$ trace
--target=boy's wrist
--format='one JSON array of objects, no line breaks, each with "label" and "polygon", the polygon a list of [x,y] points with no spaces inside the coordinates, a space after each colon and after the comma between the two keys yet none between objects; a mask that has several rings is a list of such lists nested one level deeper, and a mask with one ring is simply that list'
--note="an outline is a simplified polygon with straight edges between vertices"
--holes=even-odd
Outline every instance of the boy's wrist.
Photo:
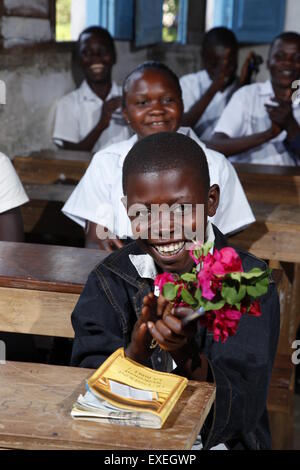
[{"label": "boy's wrist", "polygon": [[125,350],[125,355],[129,358],[141,364],[146,364],[150,358],[152,354],[152,350],[146,351],[146,350],[142,352],[131,343],[130,343],[126,349]]}]

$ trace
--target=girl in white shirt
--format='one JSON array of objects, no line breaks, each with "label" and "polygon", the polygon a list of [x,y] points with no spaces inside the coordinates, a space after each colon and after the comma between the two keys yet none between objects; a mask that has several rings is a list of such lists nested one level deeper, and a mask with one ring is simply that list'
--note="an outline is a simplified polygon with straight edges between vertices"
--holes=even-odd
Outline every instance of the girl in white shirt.
[{"label": "girl in white shirt", "polygon": [[[132,235],[129,219],[121,200],[123,195],[122,184],[122,170],[124,159],[131,148],[137,140],[153,133],[176,131],[181,132],[196,140],[205,152],[208,161],[211,184],[218,184],[221,189],[220,206],[212,221],[225,234],[240,230],[255,220],[234,168],[222,155],[208,149],[189,128],[179,128],[183,110],[180,84],[176,75],[166,66],[157,62],[146,62],[135,69],[125,80],[123,86],[123,115],[136,134],[128,140],[110,146],[96,154],[82,179],[63,208],[63,212],[86,229],[87,246],[92,246],[96,244],[103,249],[110,250],[123,245],[121,238]],[[100,231],[103,239],[103,226],[110,231],[110,238],[99,240]],[[117,235],[113,239],[112,234]]]}]

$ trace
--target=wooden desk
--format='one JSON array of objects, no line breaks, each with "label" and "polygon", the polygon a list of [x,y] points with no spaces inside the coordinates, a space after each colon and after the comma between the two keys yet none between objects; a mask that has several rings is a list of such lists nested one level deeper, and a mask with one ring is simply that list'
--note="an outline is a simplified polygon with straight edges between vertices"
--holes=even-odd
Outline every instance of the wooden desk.
[{"label": "wooden desk", "polygon": [[211,384],[195,382],[190,382],[170,416],[161,430],[145,429],[127,426],[125,428],[116,424],[100,424],[91,422],[75,421],[70,416],[71,409],[79,394],[84,392],[84,382],[94,371],[87,369],[12,362],[0,366],[0,447],[11,449],[41,450],[70,449],[86,450],[93,449],[142,449],[171,449],[178,450],[191,448],[206,418],[215,398],[215,387]]},{"label": "wooden desk", "polygon": [[257,221],[245,230],[229,238],[230,242],[247,250],[259,257],[264,259],[296,263],[300,263],[300,206],[296,205],[278,204],[274,204],[263,202],[252,202],[250,203]]},{"label": "wooden desk", "polygon": [[15,168],[20,178],[23,183],[44,184],[54,184],[60,182],[67,182],[75,184],[80,180],[88,166],[91,159],[91,153],[87,152],[81,152],[61,150],[54,151],[50,150],[40,150],[42,151],[32,153],[26,156],[18,156],[14,157],[13,162]]},{"label": "wooden desk", "polygon": [[300,167],[290,167],[266,165],[249,164],[241,163],[234,163],[234,165],[245,191],[249,201],[254,201],[271,203],[290,204],[300,205]]},{"label": "wooden desk", "polygon": [[45,245],[34,245],[22,243],[0,242],[0,331],[4,332],[25,333],[72,338],[74,334],[70,320],[71,314],[89,274],[96,265],[108,255],[105,251]]}]

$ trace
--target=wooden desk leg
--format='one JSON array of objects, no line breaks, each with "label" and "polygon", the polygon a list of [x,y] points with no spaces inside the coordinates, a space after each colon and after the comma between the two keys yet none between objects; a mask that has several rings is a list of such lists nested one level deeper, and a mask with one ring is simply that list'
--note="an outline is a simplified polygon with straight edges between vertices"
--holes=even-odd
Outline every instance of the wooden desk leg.
[{"label": "wooden desk leg", "polygon": [[291,357],[293,352],[292,345],[293,341],[295,340],[300,321],[300,263],[280,263],[276,261],[270,261],[269,265],[273,268],[280,268],[282,271],[282,277],[277,285],[279,295],[281,312],[280,313],[280,334],[277,352],[278,355],[286,355],[288,362],[287,367],[291,367],[291,372],[289,383],[284,385],[279,379],[278,388],[274,393],[280,393],[284,399],[285,408],[279,407],[276,411],[276,406],[269,413],[272,438],[272,448],[277,450],[284,449],[293,449],[294,406],[295,366],[291,366]]}]

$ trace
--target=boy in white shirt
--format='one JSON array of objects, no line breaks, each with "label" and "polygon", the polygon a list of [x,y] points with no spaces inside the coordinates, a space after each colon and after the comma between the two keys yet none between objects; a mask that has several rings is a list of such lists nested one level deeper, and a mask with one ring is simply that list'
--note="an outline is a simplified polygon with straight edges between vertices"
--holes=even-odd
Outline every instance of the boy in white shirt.
[{"label": "boy in white shirt", "polygon": [[87,229],[87,246],[97,245],[107,250],[122,246],[121,240],[112,237],[99,240],[99,226],[107,228],[113,234],[120,238],[132,235],[130,223],[126,210],[121,200],[123,196],[122,181],[122,173],[123,163],[127,154],[137,140],[151,134],[169,131],[173,132],[178,131],[193,138],[205,151],[208,161],[211,183],[221,186],[221,198],[219,208],[212,220],[223,232],[228,233],[240,230],[255,220],[239,180],[233,167],[223,156],[209,150],[205,146],[189,128],[179,128],[183,107],[181,95],[181,90],[177,76],[166,66],[157,62],[146,62],[133,71],[125,80],[123,87],[123,108],[124,116],[136,132],[134,136],[127,140],[111,146],[99,152],[95,155],[84,176],[62,209],[65,214]]},{"label": "boy in white shirt", "polygon": [[78,53],[80,62],[85,78],[80,87],[62,98],[58,103],[56,113],[53,135],[53,139],[56,145],[67,150],[97,151],[113,143],[127,139],[132,134],[121,115],[121,88],[112,79],[112,68],[116,61],[116,54],[114,42],[108,31],[100,27],[95,27],[86,28],[80,35],[78,41]]},{"label": "boy in white shirt", "polygon": [[20,242],[24,240],[23,223],[20,208],[19,206],[29,201],[17,174],[9,158],[0,152],[0,241],[15,241]]},{"label": "boy in white shirt", "polygon": [[180,78],[184,107],[184,112],[182,125],[192,127],[196,134],[203,140],[209,140],[213,134],[214,128],[225,107],[233,93],[240,87],[251,82],[251,74],[258,71],[258,66],[262,59],[251,51],[247,57],[241,71],[240,77],[236,77],[238,62],[238,42],[233,32],[227,28],[223,27],[216,27],[207,32],[204,36],[202,47],[202,60],[204,69],[194,73],[187,74]]},{"label": "boy in white shirt", "polygon": [[292,32],[285,32],[276,37],[270,47],[268,66],[271,75],[270,80],[263,83],[258,83],[243,87],[235,93],[228,104],[215,128],[215,132],[211,140],[207,145],[229,157],[231,161],[251,163],[294,166],[299,165],[300,149],[300,103],[292,99],[294,90],[292,85],[300,78],[300,34]]}]

